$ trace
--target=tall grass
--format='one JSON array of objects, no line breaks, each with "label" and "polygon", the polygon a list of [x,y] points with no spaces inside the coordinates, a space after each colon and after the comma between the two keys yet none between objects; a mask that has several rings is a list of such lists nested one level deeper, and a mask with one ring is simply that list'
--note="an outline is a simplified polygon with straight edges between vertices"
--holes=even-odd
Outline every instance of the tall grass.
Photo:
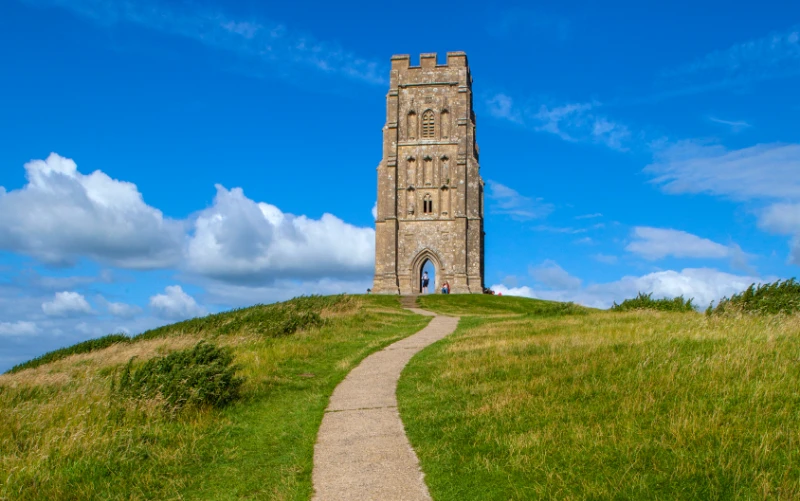
[{"label": "tall grass", "polygon": [[752,284],[743,292],[722,299],[716,307],[711,304],[705,313],[710,314],[741,313],[762,314],[790,314],[800,311],[800,284],[793,278],[787,280],[758,285]]},{"label": "tall grass", "polygon": [[693,303],[693,298],[685,299],[682,295],[672,298],[666,298],[652,299],[652,293],[646,294],[639,292],[637,297],[623,300],[622,304],[613,303],[611,310],[620,312],[624,311],[643,310],[668,311],[675,312],[694,312],[696,307]]},{"label": "tall grass", "polygon": [[438,500],[619,499],[800,499],[800,337],[800,318],[793,316],[711,317],[641,310],[630,312],[596,312],[585,315],[535,318],[463,317],[456,333],[420,353],[405,370],[399,384],[399,408],[411,442],[417,452],[432,495]]},{"label": "tall grass", "polygon": [[[77,354],[38,367],[0,376],[0,500],[12,500],[262,499],[297,500],[310,498],[313,445],[331,391],[364,356],[422,328],[428,319],[401,311],[397,298],[340,296],[301,298],[278,305],[261,306],[183,322],[151,331],[128,343],[116,343],[104,349]],[[133,372],[152,361],[193,347],[204,338],[232,352],[238,378],[244,378],[240,399],[222,408],[189,406],[180,413],[163,413],[164,397],[111,400],[111,382],[134,356]]]}]

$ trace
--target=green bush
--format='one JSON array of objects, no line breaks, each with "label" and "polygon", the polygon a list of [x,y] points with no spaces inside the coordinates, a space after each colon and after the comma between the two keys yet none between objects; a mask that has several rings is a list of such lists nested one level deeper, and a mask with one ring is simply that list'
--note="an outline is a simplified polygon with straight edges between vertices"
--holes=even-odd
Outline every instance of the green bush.
[{"label": "green bush", "polygon": [[739,313],[772,314],[785,313],[789,314],[800,311],[800,284],[794,278],[782,281],[778,280],[773,283],[761,284],[757,286],[753,283],[744,291],[729,297],[724,297],[715,308],[712,303],[706,311],[707,315],[729,313]]},{"label": "green bush", "polygon": [[233,363],[233,356],[229,349],[220,348],[212,344],[201,341],[192,348],[174,352],[166,356],[151,359],[134,369],[132,359],[127,363],[117,384],[112,383],[112,395],[126,397],[132,399],[148,399],[159,398],[163,400],[166,409],[175,411],[187,406],[211,406],[220,407],[238,398],[243,379],[235,376],[237,368]]},{"label": "green bush", "polygon": [[123,334],[111,334],[102,337],[81,342],[74,345],[49,352],[38,357],[12,367],[7,373],[9,374],[36,367],[62,359],[72,355],[86,353],[106,348],[117,343],[125,343],[130,342],[130,338]]},{"label": "green bush", "polygon": [[646,294],[639,292],[637,297],[624,300],[621,304],[613,303],[611,310],[616,311],[647,310],[669,311],[676,312],[684,312],[695,311],[695,305],[692,304],[693,298],[686,300],[682,295],[671,299],[666,298],[656,299],[652,299],[652,293]]}]

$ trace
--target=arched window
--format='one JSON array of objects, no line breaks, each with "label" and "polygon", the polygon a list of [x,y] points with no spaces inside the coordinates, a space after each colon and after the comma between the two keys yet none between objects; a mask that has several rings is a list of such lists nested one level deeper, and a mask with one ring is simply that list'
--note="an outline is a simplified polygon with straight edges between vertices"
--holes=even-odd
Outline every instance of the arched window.
[{"label": "arched window", "polygon": [[434,213],[433,212],[433,203],[432,198],[430,194],[426,194],[423,200],[423,213],[428,214]]},{"label": "arched window", "polygon": [[428,110],[423,113],[422,120],[422,131],[421,138],[435,138],[435,122],[434,113],[432,110]]}]

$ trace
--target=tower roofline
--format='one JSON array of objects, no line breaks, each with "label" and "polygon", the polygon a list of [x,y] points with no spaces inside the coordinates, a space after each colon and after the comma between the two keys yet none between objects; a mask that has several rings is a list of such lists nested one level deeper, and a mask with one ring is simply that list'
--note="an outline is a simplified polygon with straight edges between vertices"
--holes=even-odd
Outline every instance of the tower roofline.
[{"label": "tower roofline", "polygon": [[419,66],[411,66],[410,54],[400,54],[391,56],[391,64],[392,70],[420,69],[424,68],[441,67],[447,67],[460,68],[468,66],[467,56],[465,52],[461,51],[456,51],[452,52],[447,52],[447,59],[444,65],[437,64],[437,53],[422,53],[419,58],[420,62]]}]

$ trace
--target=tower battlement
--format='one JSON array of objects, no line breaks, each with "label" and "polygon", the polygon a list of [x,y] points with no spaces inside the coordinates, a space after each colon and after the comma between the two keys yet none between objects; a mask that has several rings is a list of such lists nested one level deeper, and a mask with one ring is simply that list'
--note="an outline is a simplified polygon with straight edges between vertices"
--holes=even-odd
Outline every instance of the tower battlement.
[{"label": "tower battlement", "polygon": [[450,68],[466,68],[468,64],[466,53],[461,51],[447,52],[446,64],[438,64],[437,53],[425,53],[421,54],[419,60],[420,64],[412,67],[410,55],[406,54],[397,55],[393,55],[391,59],[391,66],[392,70],[411,70],[449,67]]}]

